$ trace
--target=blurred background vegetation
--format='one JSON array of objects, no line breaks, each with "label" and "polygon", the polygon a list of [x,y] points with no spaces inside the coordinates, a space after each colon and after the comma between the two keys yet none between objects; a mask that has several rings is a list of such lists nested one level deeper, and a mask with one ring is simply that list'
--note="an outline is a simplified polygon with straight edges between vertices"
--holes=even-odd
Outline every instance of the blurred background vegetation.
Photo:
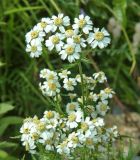
[{"label": "blurred background vegetation", "polygon": [[13,160],[23,157],[25,153],[19,143],[19,140],[14,137],[19,134],[19,129],[23,118],[36,114],[39,116],[47,108],[48,102],[42,95],[38,87],[38,73],[41,68],[54,66],[56,69],[60,67],[62,61],[55,55],[48,56],[48,54],[44,54],[40,59],[31,59],[25,51],[25,34],[43,17],[47,17],[61,12],[73,19],[81,13],[89,15],[93,21],[95,27],[104,27],[108,29],[111,34],[112,42],[108,48],[101,51],[97,49],[89,53],[87,52],[87,56],[91,61],[84,66],[84,70],[89,74],[100,70],[104,71],[107,75],[109,84],[117,94],[111,102],[111,107],[113,112],[125,112],[132,111],[140,113],[140,36],[140,0],[34,0],[0,0],[0,102],[0,159]]}]

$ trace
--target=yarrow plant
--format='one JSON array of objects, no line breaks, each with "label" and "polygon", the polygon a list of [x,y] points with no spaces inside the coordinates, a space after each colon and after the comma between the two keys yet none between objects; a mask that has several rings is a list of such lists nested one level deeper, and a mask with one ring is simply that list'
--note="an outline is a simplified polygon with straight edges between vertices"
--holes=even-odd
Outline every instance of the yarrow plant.
[{"label": "yarrow plant", "polygon": [[53,109],[45,111],[42,117],[38,118],[36,115],[32,118],[26,118],[20,130],[22,145],[32,154],[36,154],[40,152],[40,148],[45,153],[58,155],[62,158],[71,159],[75,159],[79,157],[79,153],[83,155],[83,149],[87,150],[90,158],[98,153],[103,157],[107,156],[109,146],[114,144],[113,143],[118,136],[117,126],[108,129],[105,125],[104,118],[109,109],[108,100],[113,97],[114,91],[110,88],[100,89],[102,84],[106,82],[107,78],[103,72],[94,73],[91,77],[83,73],[81,62],[83,49],[88,48],[94,49],[95,47],[103,48],[107,47],[110,42],[109,34],[105,29],[93,28],[93,24],[89,16],[79,15],[79,17],[74,19],[74,24],[70,24],[70,18],[59,13],[58,16],[53,16],[50,18],[42,18],[40,22],[29,32],[26,35],[26,42],[27,44],[26,51],[29,52],[31,57],[38,57],[42,54],[44,45],[47,47],[48,52],[55,52],[60,56],[62,60],[67,60],[71,63],[76,63],[79,69],[79,73],[72,73],[72,71],[68,69],[61,69],[57,71],[46,68],[40,71],[40,80],[39,87],[45,97],[49,98],[49,102]]}]

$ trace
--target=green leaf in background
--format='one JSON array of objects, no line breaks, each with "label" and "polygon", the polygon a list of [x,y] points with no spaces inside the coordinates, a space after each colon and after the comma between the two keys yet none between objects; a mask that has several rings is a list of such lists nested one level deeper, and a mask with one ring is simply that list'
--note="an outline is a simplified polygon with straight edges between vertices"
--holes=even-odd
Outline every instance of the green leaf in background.
[{"label": "green leaf in background", "polygon": [[2,141],[4,142],[0,142],[0,149],[12,147],[16,147],[18,144],[12,142]]},{"label": "green leaf in background", "polygon": [[127,4],[127,0],[113,0],[113,4],[114,8],[113,8],[115,15],[117,19],[121,24],[124,28],[125,27],[127,22],[126,21],[127,17],[126,19],[126,12]]},{"label": "green leaf in background", "polygon": [[13,116],[6,116],[8,117],[1,118],[0,121],[0,136],[1,136],[9,125],[21,124],[23,120],[21,117]]},{"label": "green leaf in background", "polygon": [[0,160],[16,160],[18,159],[12,156],[8,155],[8,153],[3,150],[0,150]]},{"label": "green leaf in background", "polygon": [[12,104],[6,103],[0,103],[0,115],[7,113],[9,111],[14,109],[14,106],[10,105]]}]

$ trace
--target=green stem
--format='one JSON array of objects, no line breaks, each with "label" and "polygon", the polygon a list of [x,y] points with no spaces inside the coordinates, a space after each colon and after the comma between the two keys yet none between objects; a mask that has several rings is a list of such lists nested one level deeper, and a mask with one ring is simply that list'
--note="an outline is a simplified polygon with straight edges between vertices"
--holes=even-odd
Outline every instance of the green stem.
[{"label": "green stem", "polygon": [[59,102],[59,98],[57,93],[56,98],[56,107],[58,108],[56,108],[58,112],[62,115],[64,114],[61,108],[61,106]]},{"label": "green stem", "polygon": [[81,88],[82,92],[83,104],[83,109],[85,105],[85,101],[84,90],[84,83],[83,74],[81,62],[81,58],[78,64],[79,70],[79,71],[81,79]]}]

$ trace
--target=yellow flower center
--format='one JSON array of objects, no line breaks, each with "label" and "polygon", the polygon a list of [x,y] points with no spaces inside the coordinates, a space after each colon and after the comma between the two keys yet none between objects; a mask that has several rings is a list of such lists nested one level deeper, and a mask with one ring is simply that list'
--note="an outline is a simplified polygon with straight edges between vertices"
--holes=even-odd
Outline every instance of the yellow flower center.
[{"label": "yellow flower center", "polygon": [[31,46],[31,52],[36,52],[37,51],[37,47],[35,46]]},{"label": "yellow flower center", "polygon": [[44,28],[48,25],[47,24],[46,22],[40,22],[41,27]]},{"label": "yellow flower center", "polygon": [[34,39],[38,37],[39,33],[36,31],[32,31],[31,34],[31,38]]},{"label": "yellow flower center", "polygon": [[107,93],[111,93],[111,89],[110,88],[106,88],[105,91]]},{"label": "yellow flower center", "polygon": [[80,43],[81,41],[81,40],[80,36],[74,36],[73,39],[75,43]]},{"label": "yellow flower center", "polygon": [[52,74],[50,74],[48,78],[48,80],[54,80],[54,75]]},{"label": "yellow flower center", "polygon": [[97,119],[93,119],[92,122],[95,123],[97,122]]},{"label": "yellow flower center", "polygon": [[79,22],[79,27],[82,28],[84,27],[86,23],[85,19],[80,19]]},{"label": "yellow flower center", "polygon": [[105,104],[102,104],[101,107],[101,111],[106,111],[107,107]]},{"label": "yellow flower center", "polygon": [[87,138],[85,143],[87,144],[85,145],[93,145],[93,140],[91,138]]},{"label": "yellow flower center", "polygon": [[72,55],[74,51],[74,47],[72,46],[68,46],[66,49],[66,51],[68,55]]},{"label": "yellow flower center", "polygon": [[72,111],[76,109],[74,108],[76,108],[74,104],[70,104],[69,106],[69,110],[71,110]]},{"label": "yellow flower center", "polygon": [[88,123],[83,122],[82,124],[81,122],[81,128],[83,131],[87,131],[89,127],[87,124]]},{"label": "yellow flower center", "polygon": [[45,124],[43,123],[39,123],[37,127],[39,131],[41,131],[45,130]]},{"label": "yellow flower center", "polygon": [[78,143],[79,141],[78,137],[74,136],[73,135],[72,140],[74,143]]},{"label": "yellow flower center", "polygon": [[61,18],[57,18],[54,20],[54,24],[58,26],[60,26],[62,24],[63,20]]},{"label": "yellow flower center", "polygon": [[72,81],[68,81],[67,83],[68,87],[71,87],[72,85]]},{"label": "yellow flower center", "polygon": [[29,134],[29,128],[24,128],[23,133],[25,134]]},{"label": "yellow flower center", "polygon": [[40,137],[39,136],[38,134],[34,132],[32,135],[32,139],[35,140],[36,140]]},{"label": "yellow flower center", "polygon": [[74,31],[71,29],[70,29],[65,32],[65,33],[67,37],[72,37],[74,35]]},{"label": "yellow flower center", "polygon": [[73,112],[73,114],[70,114],[68,117],[69,121],[72,122],[76,120],[76,116]]},{"label": "yellow flower center", "polygon": [[104,36],[105,35],[101,32],[96,32],[94,37],[95,39],[95,40],[99,41],[103,40]]},{"label": "yellow flower center", "polygon": [[58,36],[53,36],[52,39],[52,43],[54,44],[58,44],[60,40]]},{"label": "yellow flower center", "polygon": [[46,140],[45,142],[46,146],[47,144],[50,145],[52,144],[52,140]]},{"label": "yellow flower center", "polygon": [[46,115],[47,118],[49,119],[54,118],[54,113],[52,111],[48,111]]},{"label": "yellow flower center", "polygon": [[51,90],[55,91],[56,89],[57,88],[55,83],[49,82],[48,85]]}]

